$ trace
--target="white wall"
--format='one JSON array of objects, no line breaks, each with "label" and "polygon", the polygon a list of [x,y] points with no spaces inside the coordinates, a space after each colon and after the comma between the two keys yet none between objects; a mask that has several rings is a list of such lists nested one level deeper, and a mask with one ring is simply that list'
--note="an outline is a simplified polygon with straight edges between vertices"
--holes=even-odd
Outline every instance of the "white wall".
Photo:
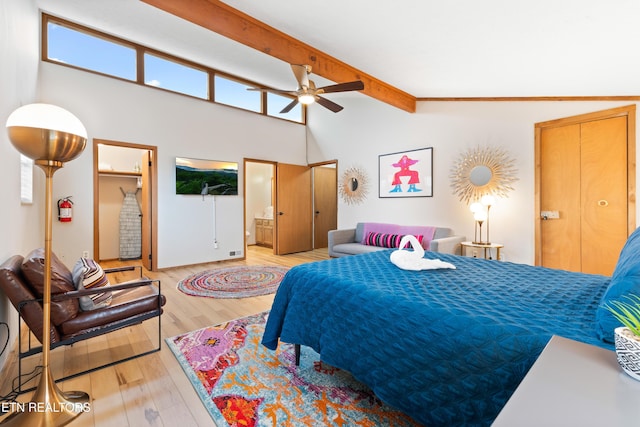
[{"label": "white wall", "polygon": [[[480,145],[504,146],[515,160],[519,178],[508,198],[499,200],[491,209],[491,241],[505,244],[504,258],[509,261],[533,264],[534,258],[534,123],[632,104],[624,102],[419,102],[416,114],[410,114],[363,96],[356,99],[339,99],[345,109],[338,114],[331,113],[316,105],[312,106],[308,129],[309,161],[313,162],[335,158],[339,160],[339,177],[348,167],[359,166],[368,173],[370,182],[369,195],[365,203],[358,205],[348,205],[339,199],[338,228],[353,227],[358,221],[394,221],[411,224],[422,224],[452,227],[459,234],[473,238],[474,223],[468,208],[453,195],[449,175],[460,154],[467,149]],[[429,198],[378,198],[378,155],[433,146],[434,162],[434,196]]]},{"label": "white wall", "polygon": [[[19,154],[11,144],[4,129],[6,121],[11,112],[22,105],[36,101],[36,84],[39,56],[39,17],[33,0],[15,0],[13,1],[0,1],[0,77],[0,182],[0,199],[4,203],[0,213],[0,263],[15,254],[25,254],[29,249],[43,245],[43,238],[44,219],[40,203],[42,192],[40,188],[44,182],[44,175],[39,169],[34,168],[34,184],[36,188],[33,205],[21,205],[20,196],[20,161]],[[9,323],[9,336],[7,337],[6,328],[0,326],[0,351],[4,345],[5,340],[9,340],[7,348],[0,356],[0,370],[4,365],[7,354],[12,348],[18,333],[17,316],[10,302],[0,291],[0,322]]]},{"label": "white wall", "polygon": [[[162,268],[227,259],[230,251],[244,251],[243,196],[215,196],[215,211],[212,197],[175,195],[175,157],[189,157],[239,162],[241,169],[244,157],[298,164],[306,164],[305,128],[301,125],[199,100],[63,67],[53,64],[41,63],[40,83],[43,101],[59,105],[77,115],[88,130],[89,137],[158,147],[158,267]],[[86,248],[92,248],[93,213],[92,168],[92,147],[90,143],[84,153],[57,173],[54,180],[54,199],[73,194],[74,206],[74,221],[70,223],[54,223],[54,233],[66,237],[53,240],[54,251],[68,265],[73,264]],[[218,242],[218,249],[214,249],[214,237]],[[239,170],[240,181],[245,174]],[[243,185],[241,180],[239,184],[241,194]]]}]

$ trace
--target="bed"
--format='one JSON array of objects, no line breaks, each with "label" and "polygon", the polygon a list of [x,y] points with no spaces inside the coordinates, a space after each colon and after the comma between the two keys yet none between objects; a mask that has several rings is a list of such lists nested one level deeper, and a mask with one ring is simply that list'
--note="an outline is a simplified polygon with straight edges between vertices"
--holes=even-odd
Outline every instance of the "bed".
[{"label": "bed", "polygon": [[309,346],[318,352],[324,362],[352,373],[357,379],[371,387],[380,399],[406,413],[423,425],[490,425],[552,336],[557,335],[613,350],[613,332],[616,322],[602,306],[602,302],[630,292],[640,292],[640,235],[637,229],[625,244],[613,277],[577,273],[518,264],[427,252],[424,258],[437,259],[454,264],[456,269],[417,271],[402,270],[389,262],[390,250],[299,265],[288,272],[277,291],[261,343],[274,350],[280,341]]}]

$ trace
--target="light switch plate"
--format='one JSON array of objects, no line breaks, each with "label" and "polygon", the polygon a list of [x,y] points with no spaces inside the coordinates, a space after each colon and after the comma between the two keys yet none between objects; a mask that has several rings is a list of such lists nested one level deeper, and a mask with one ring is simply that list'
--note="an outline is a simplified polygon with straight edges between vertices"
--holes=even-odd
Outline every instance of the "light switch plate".
[{"label": "light switch plate", "polygon": [[544,219],[560,219],[560,216],[559,211],[541,211],[540,213],[540,217]]}]

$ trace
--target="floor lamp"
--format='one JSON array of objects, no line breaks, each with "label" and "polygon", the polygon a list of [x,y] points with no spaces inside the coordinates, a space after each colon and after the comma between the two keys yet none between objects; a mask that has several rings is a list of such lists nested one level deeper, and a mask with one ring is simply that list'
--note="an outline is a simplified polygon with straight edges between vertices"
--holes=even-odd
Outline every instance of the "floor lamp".
[{"label": "floor lamp", "polygon": [[46,178],[45,227],[45,250],[43,310],[42,357],[43,369],[38,386],[31,400],[32,405],[26,405],[27,410],[13,413],[0,423],[4,426],[64,426],[88,409],[90,398],[86,392],[62,392],[56,385],[50,370],[50,328],[52,229],[53,204],[52,195],[52,175],[67,162],[79,156],[84,149],[87,141],[87,132],[83,125],[74,115],[59,107],[48,104],[29,104],[17,109],[9,116],[6,125],[10,141],[19,152],[31,159],[44,171]]}]

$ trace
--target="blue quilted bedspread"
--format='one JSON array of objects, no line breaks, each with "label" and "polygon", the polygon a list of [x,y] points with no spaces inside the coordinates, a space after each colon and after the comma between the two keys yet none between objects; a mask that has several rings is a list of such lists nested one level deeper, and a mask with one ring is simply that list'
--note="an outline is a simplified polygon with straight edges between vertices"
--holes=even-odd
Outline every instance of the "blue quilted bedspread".
[{"label": "blue quilted bedspread", "polygon": [[436,258],[455,264],[456,270],[404,271],[389,262],[390,250],[377,252],[300,265],[291,269],[286,275],[277,292],[263,338],[266,347],[274,350],[279,340],[309,346],[318,352],[324,362],[351,372],[355,377],[372,388],[379,398],[403,411],[425,426],[447,425],[490,425],[552,336],[557,335],[611,349],[612,345],[599,341],[594,333],[596,309],[610,279],[604,276],[583,274],[510,263],[427,252],[424,258]]}]

